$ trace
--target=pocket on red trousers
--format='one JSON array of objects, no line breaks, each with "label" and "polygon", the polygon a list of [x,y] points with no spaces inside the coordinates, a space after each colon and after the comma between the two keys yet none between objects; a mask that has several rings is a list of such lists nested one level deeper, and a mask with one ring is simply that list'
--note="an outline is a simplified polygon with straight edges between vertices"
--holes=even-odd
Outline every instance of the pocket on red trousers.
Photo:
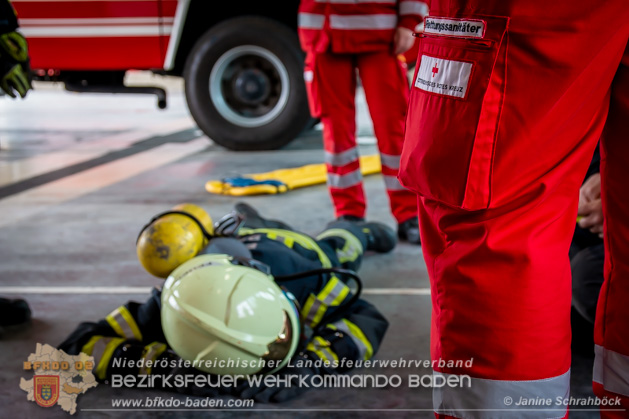
[{"label": "pocket on red trousers", "polygon": [[459,18],[432,18],[438,21],[453,24],[471,22],[482,22],[483,28],[482,37],[447,36],[435,34],[436,30],[425,32],[420,38],[419,52],[412,85],[406,122],[405,139],[399,178],[402,184],[422,196],[465,210],[481,210],[491,207],[491,177],[497,129],[503,102],[506,79],[506,54],[508,43],[508,17],[495,17],[475,16]]}]

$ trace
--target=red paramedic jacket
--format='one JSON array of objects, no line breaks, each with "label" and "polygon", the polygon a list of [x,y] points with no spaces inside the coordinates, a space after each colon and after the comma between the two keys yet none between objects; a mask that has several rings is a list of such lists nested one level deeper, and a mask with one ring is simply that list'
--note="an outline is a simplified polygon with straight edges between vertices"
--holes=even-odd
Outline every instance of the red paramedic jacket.
[{"label": "red paramedic jacket", "polygon": [[314,53],[322,53],[330,50],[335,53],[360,53],[390,49],[396,27],[404,27],[415,31],[417,25],[421,23],[428,10],[426,3],[416,0],[401,0],[360,1],[356,3],[347,3],[343,0],[302,0],[299,7],[298,26],[302,49],[307,52]]}]

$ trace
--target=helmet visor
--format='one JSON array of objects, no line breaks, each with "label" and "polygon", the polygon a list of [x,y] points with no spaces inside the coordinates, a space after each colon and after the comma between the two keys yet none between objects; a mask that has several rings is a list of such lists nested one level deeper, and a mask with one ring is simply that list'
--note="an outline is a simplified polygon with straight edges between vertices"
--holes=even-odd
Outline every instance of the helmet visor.
[{"label": "helmet visor", "polygon": [[[260,372],[267,373],[276,369],[280,362],[293,355],[292,350],[294,350],[293,345],[295,334],[301,337],[301,324],[293,324],[290,317],[285,310],[283,313],[283,326],[275,341],[268,345],[268,352],[261,357],[266,361],[274,361],[272,362],[265,362],[263,367]],[[283,290],[286,297],[290,301],[295,313],[295,318],[299,320],[299,304],[295,297],[289,292]]]}]

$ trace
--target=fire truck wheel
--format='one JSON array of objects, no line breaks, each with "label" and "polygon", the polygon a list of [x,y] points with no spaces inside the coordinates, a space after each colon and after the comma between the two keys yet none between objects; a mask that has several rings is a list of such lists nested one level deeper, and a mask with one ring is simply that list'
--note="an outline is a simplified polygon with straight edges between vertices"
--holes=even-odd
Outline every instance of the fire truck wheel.
[{"label": "fire truck wheel", "polygon": [[311,121],[303,76],[303,56],[296,33],[280,23],[260,17],[241,17],[228,20],[213,27],[198,40],[187,60],[184,72],[186,98],[191,114],[200,128],[215,142],[231,150],[267,150],[279,148],[289,143],[305,129]]}]

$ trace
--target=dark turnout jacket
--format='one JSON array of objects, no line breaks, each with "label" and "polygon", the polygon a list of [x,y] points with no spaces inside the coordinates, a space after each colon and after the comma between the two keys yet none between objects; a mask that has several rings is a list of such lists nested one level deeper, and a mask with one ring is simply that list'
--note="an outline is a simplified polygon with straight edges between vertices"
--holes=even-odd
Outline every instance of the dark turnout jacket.
[{"label": "dark turnout jacket", "polygon": [[[301,307],[300,320],[307,331],[290,363],[276,374],[294,379],[347,372],[358,362],[368,360],[376,354],[389,323],[373,305],[359,298],[349,306],[345,304],[354,294],[338,276],[326,275],[321,277],[313,276],[285,282],[280,284],[295,296]],[[117,308],[105,318],[97,322],[84,322],[58,347],[70,354],[86,353],[93,356],[95,364],[94,372],[100,382],[108,382],[115,376],[166,374],[206,374],[193,368],[182,368],[177,355],[168,346],[161,327],[161,291],[155,288],[146,302],[140,303],[131,301]],[[269,229],[247,230],[236,240],[245,245],[253,258],[268,265],[273,276],[288,275],[324,267],[342,267],[336,251],[344,246],[344,240],[329,235],[326,239],[317,241],[306,235],[287,230]],[[291,398],[310,388],[295,381],[294,386],[288,381],[277,380],[278,385],[253,385],[247,380],[240,380],[235,385],[219,386],[188,386],[184,388],[161,386],[160,381],[154,381],[151,387],[204,396],[230,395],[265,402],[280,402]],[[129,361],[147,360],[158,361],[153,367],[129,367]],[[352,231],[362,241],[359,231]]]}]

